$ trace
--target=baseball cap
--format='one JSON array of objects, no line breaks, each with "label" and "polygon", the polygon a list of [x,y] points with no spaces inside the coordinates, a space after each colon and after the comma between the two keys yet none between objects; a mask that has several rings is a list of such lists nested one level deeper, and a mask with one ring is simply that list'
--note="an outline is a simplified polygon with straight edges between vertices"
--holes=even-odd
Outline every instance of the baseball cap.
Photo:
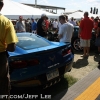
[{"label": "baseball cap", "polygon": [[42,14],[41,17],[46,17],[46,14]]}]

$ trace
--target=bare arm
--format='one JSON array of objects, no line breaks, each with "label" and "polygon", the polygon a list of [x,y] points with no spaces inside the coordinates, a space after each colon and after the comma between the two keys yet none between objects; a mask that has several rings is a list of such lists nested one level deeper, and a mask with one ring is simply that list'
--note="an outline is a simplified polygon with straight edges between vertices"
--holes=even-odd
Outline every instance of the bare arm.
[{"label": "bare arm", "polygon": [[8,44],[7,47],[7,51],[13,52],[15,49],[15,43],[10,43],[12,44]]},{"label": "bare arm", "polygon": [[7,46],[6,50],[12,52],[15,50],[15,46],[17,45],[15,45],[18,41],[17,34],[16,36],[15,30],[11,21],[8,21],[8,25],[10,26],[6,29],[7,35],[6,33],[5,41],[7,45]]},{"label": "bare arm", "polygon": [[63,36],[63,27],[60,27],[58,33],[58,37],[60,40]]},{"label": "bare arm", "polygon": [[64,36],[62,34],[58,34],[58,38],[60,39]]}]

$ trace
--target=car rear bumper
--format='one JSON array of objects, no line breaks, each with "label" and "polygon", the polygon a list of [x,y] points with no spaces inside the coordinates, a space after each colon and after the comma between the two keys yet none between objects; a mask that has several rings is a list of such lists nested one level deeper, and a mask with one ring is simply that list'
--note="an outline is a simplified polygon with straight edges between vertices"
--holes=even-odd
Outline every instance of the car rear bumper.
[{"label": "car rear bumper", "polygon": [[30,79],[27,79],[19,81],[11,81],[11,85],[15,87],[34,87],[42,85],[44,89],[45,88],[46,88],[57,83],[61,80],[61,78],[64,74],[72,69],[73,60],[72,58],[72,61],[68,62],[70,63],[65,64],[62,66],[58,68],[55,68],[58,70],[59,74],[60,75],[52,79],[48,80],[47,79],[47,73],[41,74],[37,76]]}]

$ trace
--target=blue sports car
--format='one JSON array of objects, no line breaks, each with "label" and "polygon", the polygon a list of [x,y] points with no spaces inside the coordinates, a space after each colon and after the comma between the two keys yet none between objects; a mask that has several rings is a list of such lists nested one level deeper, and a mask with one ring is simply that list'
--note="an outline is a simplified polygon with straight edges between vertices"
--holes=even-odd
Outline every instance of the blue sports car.
[{"label": "blue sports car", "polygon": [[72,44],[68,43],[52,42],[46,39],[35,34],[29,33],[17,33],[17,34],[19,41],[16,45],[16,48],[14,52],[9,52],[9,64],[11,81],[11,85],[17,87],[25,87],[38,86],[42,86],[45,88],[54,84],[60,81],[61,77],[62,76],[67,72],[71,70],[74,57],[74,55],[72,52],[71,45]]}]

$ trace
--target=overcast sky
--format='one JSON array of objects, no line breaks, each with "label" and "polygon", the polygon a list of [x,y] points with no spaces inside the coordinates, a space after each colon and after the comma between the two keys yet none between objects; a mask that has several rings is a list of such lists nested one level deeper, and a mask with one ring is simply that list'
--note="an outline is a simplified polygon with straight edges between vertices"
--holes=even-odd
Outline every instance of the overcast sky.
[{"label": "overcast sky", "polygon": [[[94,9],[94,7],[98,8],[99,11],[100,9],[100,0],[37,0],[37,4],[45,5],[49,5],[61,7],[65,7],[66,9],[66,11],[70,11],[81,10],[90,12],[90,8],[93,7]],[[12,0],[17,2],[26,3],[35,4],[35,0]],[[64,12],[62,11],[64,10],[60,11],[60,12]],[[100,10],[99,13],[100,15]]]}]

